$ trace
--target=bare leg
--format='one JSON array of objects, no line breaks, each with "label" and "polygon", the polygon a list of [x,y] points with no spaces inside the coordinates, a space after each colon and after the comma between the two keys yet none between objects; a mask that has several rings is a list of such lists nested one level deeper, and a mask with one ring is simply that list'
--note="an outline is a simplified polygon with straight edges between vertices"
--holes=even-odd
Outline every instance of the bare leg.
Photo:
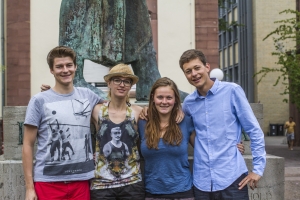
[{"label": "bare leg", "polygon": [[293,146],[294,140],[290,140],[290,150],[293,150]]}]

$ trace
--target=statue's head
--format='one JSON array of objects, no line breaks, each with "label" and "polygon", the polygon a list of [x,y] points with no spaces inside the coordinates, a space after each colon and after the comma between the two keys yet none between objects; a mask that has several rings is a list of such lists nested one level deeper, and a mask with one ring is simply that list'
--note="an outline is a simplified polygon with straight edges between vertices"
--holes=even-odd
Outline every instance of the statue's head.
[{"label": "statue's head", "polygon": [[47,56],[47,62],[51,70],[53,69],[54,59],[57,58],[70,57],[73,61],[73,62],[76,67],[76,54],[74,50],[68,47],[64,46],[57,46],[50,51]]}]

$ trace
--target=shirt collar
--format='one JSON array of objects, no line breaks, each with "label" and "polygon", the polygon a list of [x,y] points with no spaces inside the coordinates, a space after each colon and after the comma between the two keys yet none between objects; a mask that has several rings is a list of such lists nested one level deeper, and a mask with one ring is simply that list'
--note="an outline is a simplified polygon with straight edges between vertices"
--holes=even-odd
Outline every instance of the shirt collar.
[{"label": "shirt collar", "polygon": [[[208,90],[207,94],[212,93],[210,94],[215,94],[217,92],[220,82],[218,79],[214,78],[210,78],[213,82],[214,80],[214,83],[211,89]],[[200,98],[206,98],[204,97],[200,94],[199,93],[196,88],[195,92],[195,96],[194,94],[195,99]]]}]

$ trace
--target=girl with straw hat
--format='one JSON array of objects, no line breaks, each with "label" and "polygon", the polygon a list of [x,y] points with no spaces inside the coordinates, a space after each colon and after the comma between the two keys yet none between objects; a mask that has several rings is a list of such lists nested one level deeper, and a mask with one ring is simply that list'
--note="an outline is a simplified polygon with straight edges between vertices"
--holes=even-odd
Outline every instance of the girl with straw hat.
[{"label": "girl with straw hat", "polygon": [[137,130],[137,120],[142,108],[138,106],[129,104],[129,92],[132,86],[138,82],[138,77],[134,75],[130,67],[125,64],[118,64],[112,68],[108,74],[104,78],[108,85],[110,101],[103,104],[96,105],[93,111],[92,116],[97,131],[95,153],[95,178],[91,180],[91,199],[104,199],[108,198],[115,199],[127,199],[131,198],[136,199],[144,199],[144,187],[141,176],[138,147],[139,137]]}]

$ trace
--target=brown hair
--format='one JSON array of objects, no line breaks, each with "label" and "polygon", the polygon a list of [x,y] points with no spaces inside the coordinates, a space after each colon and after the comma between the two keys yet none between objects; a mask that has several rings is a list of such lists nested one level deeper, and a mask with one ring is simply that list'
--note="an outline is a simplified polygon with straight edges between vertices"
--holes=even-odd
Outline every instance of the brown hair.
[{"label": "brown hair", "polygon": [[74,50],[68,47],[64,46],[57,46],[50,51],[47,56],[47,62],[49,66],[50,69],[53,69],[54,61],[55,57],[56,58],[70,57],[73,61],[74,65],[76,65],[76,54]]},{"label": "brown hair", "polygon": [[174,145],[179,145],[182,140],[182,134],[180,128],[176,122],[177,112],[181,108],[181,104],[179,92],[177,87],[175,83],[170,79],[166,77],[164,77],[157,80],[152,87],[150,94],[149,106],[148,113],[148,119],[146,126],[145,134],[146,142],[148,148],[158,149],[158,145],[160,137],[160,120],[158,112],[154,104],[154,95],[157,88],[161,87],[170,86],[174,92],[175,98],[175,104],[172,110],[170,115],[169,124],[166,128],[166,131],[163,137],[163,141],[167,144]]},{"label": "brown hair", "polygon": [[190,62],[190,61],[198,58],[205,66],[207,62],[206,59],[206,58],[202,51],[194,49],[190,49],[190,50],[185,51],[180,58],[179,63],[181,69],[183,70],[183,65],[186,63]]}]

